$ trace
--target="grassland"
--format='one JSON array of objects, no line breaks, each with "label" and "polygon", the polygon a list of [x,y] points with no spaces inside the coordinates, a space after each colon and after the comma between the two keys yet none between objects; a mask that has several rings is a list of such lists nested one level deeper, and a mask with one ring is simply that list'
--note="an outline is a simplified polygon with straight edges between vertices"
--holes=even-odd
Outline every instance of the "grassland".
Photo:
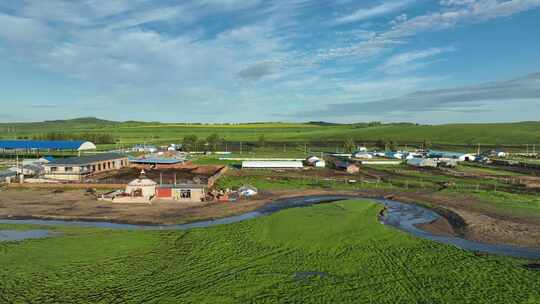
[{"label": "grassland", "polygon": [[[117,122],[107,121],[89,118],[35,123],[20,123],[0,124],[1,137],[5,138],[22,137],[51,132],[59,132],[80,134],[89,132],[111,134],[116,137],[121,145],[127,145],[144,142],[163,143],[180,142],[184,136],[194,134],[200,138],[204,138],[213,133],[217,133],[227,141],[257,142],[260,136],[264,134],[266,140],[270,142],[287,142],[340,141],[351,138],[360,142],[364,141],[391,140],[401,143],[413,142],[420,143],[426,140],[434,143],[449,144],[510,144],[514,145],[540,143],[540,122],[501,123],[495,124],[457,124],[435,125],[397,124],[329,124],[307,123],[264,123],[242,124],[189,124],[146,122]],[[105,147],[114,147],[110,145]]]},{"label": "grassland", "polygon": [[[483,202],[489,203],[492,207],[494,209],[498,211],[502,214],[517,216],[536,216],[540,219],[540,197],[537,195],[518,194],[499,191],[472,190],[467,192],[467,194],[476,198]],[[451,193],[456,191],[449,189],[445,192]]]},{"label": "grassland", "polygon": [[283,303],[538,303],[540,299],[540,272],[527,270],[521,266],[527,261],[493,256],[479,256],[453,247],[419,239],[378,223],[377,215],[381,207],[367,201],[347,201],[304,208],[286,210],[270,216],[235,224],[187,231],[118,231],[61,227],[53,228],[63,236],[44,239],[0,244],[0,303],[51,303]]}]

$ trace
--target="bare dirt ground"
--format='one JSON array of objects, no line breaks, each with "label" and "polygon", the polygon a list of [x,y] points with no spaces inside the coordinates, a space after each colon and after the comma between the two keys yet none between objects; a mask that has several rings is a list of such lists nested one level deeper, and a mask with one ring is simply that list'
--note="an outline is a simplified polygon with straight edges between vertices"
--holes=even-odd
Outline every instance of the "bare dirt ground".
[{"label": "bare dirt ground", "polygon": [[483,207],[483,203],[465,195],[454,194],[450,195],[432,191],[414,192],[368,189],[354,192],[317,190],[288,190],[267,192],[255,199],[224,203],[212,202],[188,204],[157,201],[151,204],[119,204],[97,201],[93,195],[81,190],[69,190],[60,192],[49,189],[0,189],[0,218],[25,219],[33,218],[46,219],[105,221],[138,224],[174,224],[191,222],[206,219],[214,219],[252,211],[275,199],[287,197],[328,194],[351,194],[375,198],[385,197],[404,202],[417,203],[429,205],[444,217],[432,223],[420,226],[421,228],[436,233],[446,235],[461,235],[469,239],[489,243],[501,243],[533,247],[540,247],[540,221],[536,218],[520,218],[493,212]]},{"label": "bare dirt ground", "polygon": [[[469,239],[489,243],[501,243],[533,247],[540,247],[540,219],[537,217],[517,217],[490,210],[486,203],[478,200],[465,194],[452,194],[411,192],[411,193],[404,192],[400,193],[390,194],[390,197],[399,201],[413,203],[421,203],[430,205],[440,214],[445,216],[446,220],[451,226],[454,234],[460,234]],[[437,222],[430,225],[426,225],[421,228],[433,229],[443,229],[448,225]],[[446,233],[451,232],[446,229]]]},{"label": "bare dirt ground", "polygon": [[160,201],[155,201],[151,204],[118,204],[102,201],[97,201],[94,195],[82,190],[67,190],[62,192],[49,189],[16,189],[12,190],[0,189],[0,218],[25,219],[33,218],[40,219],[82,220],[95,221],[107,221],[121,223],[144,224],[174,224],[190,222],[206,219],[214,219],[250,211],[257,209],[273,199],[299,195],[312,195],[328,193],[324,191],[308,191],[288,193],[278,191],[261,195],[257,199],[243,200],[236,202],[226,202],[183,203]]}]

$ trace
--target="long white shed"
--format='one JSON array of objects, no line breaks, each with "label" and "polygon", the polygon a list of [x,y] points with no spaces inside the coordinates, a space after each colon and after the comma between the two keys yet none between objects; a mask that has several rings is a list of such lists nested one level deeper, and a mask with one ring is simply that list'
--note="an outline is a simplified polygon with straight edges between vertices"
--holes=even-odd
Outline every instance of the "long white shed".
[{"label": "long white shed", "polygon": [[243,161],[242,164],[242,168],[247,169],[296,169],[303,168],[303,165],[301,161]]}]

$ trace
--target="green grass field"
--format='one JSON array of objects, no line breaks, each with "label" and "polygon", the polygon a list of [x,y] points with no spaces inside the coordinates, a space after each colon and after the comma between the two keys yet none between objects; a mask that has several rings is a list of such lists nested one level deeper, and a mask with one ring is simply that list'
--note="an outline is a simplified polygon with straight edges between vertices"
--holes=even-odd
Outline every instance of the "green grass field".
[{"label": "green grass field", "polygon": [[[201,139],[213,133],[217,133],[228,141],[256,142],[263,133],[267,141],[299,142],[326,141],[340,141],[351,138],[361,143],[364,141],[393,140],[399,143],[427,141],[444,144],[525,144],[540,143],[540,122],[501,123],[495,124],[458,124],[436,125],[394,124],[371,125],[365,124],[346,124],[336,125],[301,123],[269,123],[247,124],[191,124],[144,122],[116,122],[99,120],[92,118],[84,118],[71,120],[36,123],[20,123],[0,124],[1,137],[8,138],[30,136],[50,132],[60,132],[80,134],[88,132],[92,133],[113,134],[124,145],[147,142],[160,143],[179,143],[185,135],[195,134]],[[116,145],[106,145],[101,148],[110,148]]]},{"label": "green grass field", "polygon": [[[530,194],[517,194],[499,191],[493,191],[473,190],[465,192],[465,193],[491,205],[492,208],[502,214],[525,217],[537,217],[540,221],[540,198],[538,195]],[[452,192],[452,190],[447,190],[447,192]]]},{"label": "green grass field", "polygon": [[527,270],[521,266],[527,261],[493,256],[479,256],[453,247],[419,239],[378,223],[377,215],[382,207],[368,201],[345,201],[311,207],[286,210],[270,216],[230,225],[186,231],[115,231],[99,229],[58,227],[53,229],[64,234],[53,238],[0,244],[0,302],[5,303],[276,303],[538,303],[540,299],[540,272]]}]

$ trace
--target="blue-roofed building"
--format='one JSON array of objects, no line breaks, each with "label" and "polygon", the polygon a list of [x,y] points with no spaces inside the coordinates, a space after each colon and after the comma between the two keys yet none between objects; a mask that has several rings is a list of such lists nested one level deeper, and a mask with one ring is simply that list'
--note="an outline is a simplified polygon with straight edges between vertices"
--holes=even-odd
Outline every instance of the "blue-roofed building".
[{"label": "blue-roofed building", "polygon": [[0,151],[4,152],[7,151],[35,151],[42,150],[40,151],[59,150],[67,150],[78,151],[95,150],[96,148],[95,144],[91,142],[87,141],[70,141],[64,140],[60,141],[48,140],[0,140]]},{"label": "blue-roofed building", "polygon": [[130,163],[138,164],[159,165],[171,165],[175,164],[182,163],[186,160],[185,159],[175,158],[155,157],[141,158],[134,158],[130,157],[129,160]]}]

